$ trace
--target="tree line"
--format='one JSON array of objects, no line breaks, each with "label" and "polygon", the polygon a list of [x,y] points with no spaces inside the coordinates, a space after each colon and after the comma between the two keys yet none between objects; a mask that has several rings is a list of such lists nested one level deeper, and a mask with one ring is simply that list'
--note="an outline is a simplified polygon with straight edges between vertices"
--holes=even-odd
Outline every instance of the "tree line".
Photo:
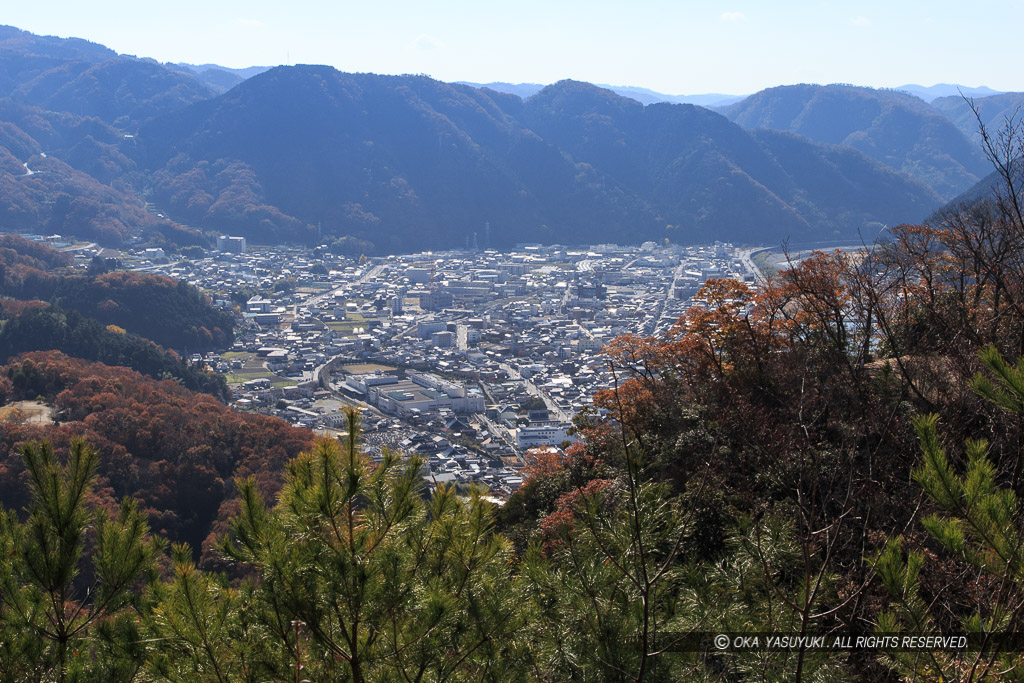
[{"label": "tree line", "polygon": [[0,295],[19,300],[41,300],[96,320],[104,325],[115,325],[165,347],[191,352],[228,347],[233,339],[234,321],[232,313],[214,307],[208,296],[186,282],[158,275],[107,270],[108,264],[97,261],[90,272],[83,274],[65,272],[72,262],[70,255],[15,235],[3,235],[0,239]]}]

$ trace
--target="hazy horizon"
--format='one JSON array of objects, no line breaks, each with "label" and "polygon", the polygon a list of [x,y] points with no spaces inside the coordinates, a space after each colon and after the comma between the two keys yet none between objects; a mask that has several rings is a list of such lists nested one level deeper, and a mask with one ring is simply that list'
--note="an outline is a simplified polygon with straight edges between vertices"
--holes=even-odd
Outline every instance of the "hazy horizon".
[{"label": "hazy horizon", "polygon": [[4,23],[38,34],[80,38],[105,45],[119,53],[152,58],[162,62],[211,63],[233,68],[303,63],[329,65],[344,71],[390,74],[423,73],[442,81],[550,83],[565,79],[644,88],[671,95],[715,93],[742,95],[778,85],[801,83],[842,83],[887,88],[948,83],[1006,91],[1024,90],[1014,41],[989,40],[975,43],[971,37],[991,34],[991,16],[1007,27],[1024,22],[1024,4],[1001,0],[981,0],[966,8],[961,2],[935,2],[922,9],[874,0],[850,6],[837,2],[781,2],[767,7],[750,0],[692,7],[660,0],[651,0],[626,7],[620,3],[568,0],[551,7],[535,0],[485,5],[461,1],[425,4],[404,0],[383,4],[336,4],[302,1],[282,5],[268,1],[204,3],[186,0],[170,5],[140,5],[118,0],[81,4],[59,0],[49,3],[23,3],[5,9]]}]

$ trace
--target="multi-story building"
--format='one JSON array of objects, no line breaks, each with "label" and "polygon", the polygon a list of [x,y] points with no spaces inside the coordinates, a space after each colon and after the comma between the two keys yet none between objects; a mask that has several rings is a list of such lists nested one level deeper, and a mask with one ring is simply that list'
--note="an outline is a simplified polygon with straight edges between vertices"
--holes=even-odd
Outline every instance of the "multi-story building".
[{"label": "multi-story building", "polygon": [[229,253],[235,253],[240,254],[246,252],[246,239],[243,237],[222,235],[217,237],[216,243],[218,251]]}]

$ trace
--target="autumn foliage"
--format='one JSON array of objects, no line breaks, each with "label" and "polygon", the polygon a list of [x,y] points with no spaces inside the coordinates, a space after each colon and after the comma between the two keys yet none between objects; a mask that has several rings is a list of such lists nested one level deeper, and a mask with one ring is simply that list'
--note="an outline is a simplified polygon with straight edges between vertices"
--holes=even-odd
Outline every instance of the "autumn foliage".
[{"label": "autumn foliage", "polygon": [[[621,336],[604,349],[616,384],[596,394],[594,411],[578,420],[585,455],[535,463],[528,481],[503,510],[505,529],[517,539],[527,535],[553,549],[579,523],[580,501],[594,497],[586,491],[623,477],[632,466],[640,480],[668,482],[699,522],[683,544],[709,561],[727,551],[727,529],[748,519],[784,518],[793,521],[808,578],[820,571],[835,572],[839,586],[832,618],[850,629],[865,629],[872,619],[871,603],[882,599],[867,558],[883,549],[886,539],[903,533],[911,544],[926,544],[926,534],[914,523],[921,495],[910,476],[919,455],[912,418],[921,409],[940,414],[952,440],[985,431],[992,457],[1007,481],[1023,493],[1019,425],[996,414],[969,386],[979,368],[978,351],[991,345],[1011,358],[1024,352],[1024,261],[1024,236],[1007,214],[990,205],[961,209],[934,226],[900,226],[891,230],[891,241],[858,251],[794,255],[790,266],[758,289],[733,280],[708,280],[684,316],[667,332],[656,337]],[[929,578],[958,585],[951,567],[936,563]],[[600,460],[600,467],[579,466],[586,457]],[[948,597],[947,608],[957,610],[958,598]]]},{"label": "autumn foliage", "polygon": [[[114,325],[168,348],[192,351],[200,351],[228,346],[233,338],[234,321],[231,312],[215,309],[207,296],[188,283],[159,275],[121,271],[92,274],[78,274],[66,270],[73,260],[68,254],[15,235],[0,235],[0,295],[11,299],[48,301],[106,325]],[[4,308],[13,314],[20,313],[13,304]]]},{"label": "autumn foliage", "polygon": [[19,509],[23,504],[23,470],[14,449],[26,440],[45,438],[64,449],[73,437],[84,436],[100,451],[97,493],[111,505],[125,496],[137,498],[153,529],[175,541],[187,541],[194,549],[207,548],[217,532],[223,532],[236,494],[233,480],[253,476],[269,500],[279,489],[285,463],[311,444],[312,433],[291,427],[275,418],[238,413],[209,396],[188,391],[172,381],[157,381],[130,370],[74,359],[53,351],[26,354],[0,369],[0,389],[7,400],[43,397],[52,403],[55,424],[42,426],[0,423],[0,496],[8,507]]}]

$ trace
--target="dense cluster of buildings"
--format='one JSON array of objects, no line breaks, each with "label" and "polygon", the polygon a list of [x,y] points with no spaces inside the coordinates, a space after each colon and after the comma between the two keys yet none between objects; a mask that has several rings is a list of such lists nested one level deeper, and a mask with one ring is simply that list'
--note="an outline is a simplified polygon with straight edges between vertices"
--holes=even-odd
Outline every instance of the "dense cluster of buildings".
[{"label": "dense cluster of buildings", "polygon": [[654,335],[674,325],[706,278],[723,277],[752,281],[755,276],[748,257],[727,244],[688,247],[647,243],[640,246],[598,245],[585,248],[529,245],[505,253],[492,250],[424,253],[358,261],[332,254],[325,248],[250,247],[226,237],[206,258],[155,265],[151,259],[138,266],[188,280],[211,294],[217,304],[237,310],[241,325],[232,352],[208,355],[203,360],[229,376],[238,408],[270,413],[309,428],[331,430],[343,425],[341,405],[354,403],[364,408],[364,441],[371,452],[390,447],[424,457],[424,476],[433,482],[481,483],[497,491],[511,491],[521,480],[518,469],[527,450],[540,447],[563,447],[574,439],[571,419],[597,392],[615,382],[599,352],[606,343],[622,334]]}]

